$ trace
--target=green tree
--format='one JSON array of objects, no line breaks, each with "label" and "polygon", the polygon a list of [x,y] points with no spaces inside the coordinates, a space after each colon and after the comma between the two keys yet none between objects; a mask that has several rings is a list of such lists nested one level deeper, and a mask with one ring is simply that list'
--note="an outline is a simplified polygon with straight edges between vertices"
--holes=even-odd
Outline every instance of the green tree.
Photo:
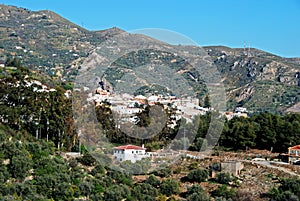
[{"label": "green tree", "polygon": [[132,197],[136,199],[137,200],[146,200],[150,201],[151,200],[155,201],[155,199],[158,194],[158,193],[157,189],[149,184],[145,183],[144,183],[134,186],[134,188],[132,190]]},{"label": "green tree", "polygon": [[217,189],[215,189],[212,193],[213,196],[216,197],[223,197],[227,199],[232,198],[235,194],[234,190],[231,188],[229,189],[227,185],[220,185],[222,186],[218,186]]},{"label": "green tree", "polygon": [[14,156],[13,156],[11,161],[9,165],[9,170],[12,176],[17,179],[21,180],[25,179],[25,177],[29,175],[29,171],[32,167],[33,164],[28,152],[25,150],[23,150],[19,152]]},{"label": "green tree", "polygon": [[210,200],[201,186],[197,184],[195,184],[188,188],[186,193],[185,196],[188,201],[208,201]]},{"label": "green tree", "polygon": [[145,183],[149,184],[154,187],[157,188],[158,188],[158,187],[160,184],[160,182],[158,178],[152,174],[145,180]]},{"label": "green tree", "polygon": [[217,174],[215,179],[218,183],[223,184],[227,184],[232,181],[231,175],[228,173],[220,172],[222,173],[219,173]]},{"label": "green tree", "polygon": [[187,176],[187,178],[190,180],[188,181],[195,182],[201,182],[206,181],[209,175],[208,171],[205,169],[197,169],[190,171]]},{"label": "green tree", "polygon": [[84,165],[89,166],[91,166],[95,164],[96,162],[96,160],[91,154],[87,153],[85,154],[81,157],[77,158],[78,162],[79,162]]},{"label": "green tree", "polygon": [[163,167],[163,168],[156,170],[153,174],[160,177],[169,177],[172,173],[172,169],[169,167]]},{"label": "green tree", "polygon": [[194,142],[189,149],[193,151],[201,151],[199,150],[203,151],[206,150],[208,145],[207,140],[200,137],[196,138]]},{"label": "green tree", "polygon": [[204,105],[203,106],[207,108],[210,108],[211,106],[211,102],[209,96],[210,95],[206,95],[204,99]]},{"label": "green tree", "polygon": [[161,193],[167,196],[171,196],[171,195],[179,193],[179,183],[177,182],[173,179],[169,178],[170,179],[163,180],[160,186],[160,189]]},{"label": "green tree", "polygon": [[105,173],[105,169],[102,164],[98,164],[92,169],[91,173],[94,177],[96,174],[104,174]]},{"label": "green tree", "polygon": [[114,185],[110,188],[109,188],[104,192],[103,199],[106,201],[119,201],[131,196],[131,192],[128,186],[122,184],[120,185]]}]

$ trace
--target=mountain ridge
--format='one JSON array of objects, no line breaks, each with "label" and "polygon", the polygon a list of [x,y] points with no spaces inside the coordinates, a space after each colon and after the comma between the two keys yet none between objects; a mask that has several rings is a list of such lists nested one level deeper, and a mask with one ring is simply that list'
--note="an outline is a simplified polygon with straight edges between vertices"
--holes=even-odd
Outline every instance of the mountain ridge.
[{"label": "mountain ridge", "polygon": [[[116,27],[104,30],[92,31],[87,30],[75,24],[55,13],[51,11],[31,11],[27,9],[0,4],[0,59],[4,60],[8,57],[20,57],[25,65],[32,69],[42,71],[63,82],[70,82],[76,78],[79,69],[83,61],[105,40],[117,34],[123,33],[124,31]],[[285,58],[254,48],[233,48],[221,46],[208,46],[202,47],[207,53],[222,75],[222,80],[225,84],[228,102],[227,107],[231,110],[238,106],[243,106],[248,108],[253,111],[269,111],[282,112],[289,111],[288,109],[299,102],[300,98],[299,88],[300,84],[300,58]],[[203,99],[204,95],[199,99]]]}]

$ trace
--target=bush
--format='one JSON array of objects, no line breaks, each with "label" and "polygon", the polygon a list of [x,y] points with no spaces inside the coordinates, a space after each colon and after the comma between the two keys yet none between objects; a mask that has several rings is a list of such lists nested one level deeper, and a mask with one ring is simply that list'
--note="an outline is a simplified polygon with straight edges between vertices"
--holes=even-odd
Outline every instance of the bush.
[{"label": "bush", "polygon": [[167,167],[163,168],[152,173],[155,175],[161,177],[167,177],[171,175],[172,175],[172,169],[170,167]]},{"label": "bush", "polygon": [[225,173],[221,172],[222,173],[218,173],[216,176],[216,181],[221,184],[227,184],[232,181],[232,179],[229,173]]},{"label": "bush", "polygon": [[186,197],[188,201],[209,201],[209,199],[207,195],[206,196],[205,192],[201,186],[196,184],[192,186],[187,189]]},{"label": "bush", "polygon": [[210,168],[215,171],[221,171],[221,164],[217,162],[214,162],[211,166]]},{"label": "bush", "polygon": [[229,189],[226,185],[220,185],[222,186],[218,186],[217,189],[212,192],[212,195],[215,197],[221,197],[230,198],[234,196],[235,195],[235,191],[234,193],[233,189]]},{"label": "bush", "polygon": [[69,165],[72,169],[73,168],[77,167],[78,163],[76,159],[72,159],[69,163]]},{"label": "bush", "polygon": [[193,170],[190,172],[189,173],[187,176],[188,180],[192,182],[201,182],[206,181],[209,175],[208,171],[205,169],[197,169]]},{"label": "bush", "polygon": [[181,167],[177,167],[173,172],[175,174],[180,174],[182,170],[182,168]]},{"label": "bush", "polygon": [[198,163],[196,162],[192,162],[188,167],[189,170],[197,169],[198,167]]},{"label": "bush", "polygon": [[187,197],[187,201],[208,201],[210,200],[204,193],[202,194],[193,193],[193,194]]},{"label": "bush", "polygon": [[159,179],[155,178],[157,177],[153,175],[150,175],[145,182],[145,183],[149,184],[154,187],[157,188],[160,184],[160,183]]},{"label": "bush", "polygon": [[128,186],[133,186],[133,182],[131,174],[123,172],[115,171],[117,170],[113,170],[108,172],[107,171],[107,175],[114,180],[115,180],[115,182],[120,184],[124,184]]},{"label": "bush", "polygon": [[200,151],[200,150],[202,151],[207,149],[208,145],[208,144],[207,140],[200,137],[196,138],[198,139],[195,139],[194,143],[189,147],[189,150],[194,151]]},{"label": "bush", "polygon": [[78,162],[79,162],[84,165],[89,166],[90,166],[94,165],[96,161],[94,157],[88,153],[86,154],[81,157],[77,158]]},{"label": "bush", "polygon": [[290,201],[296,200],[294,201],[298,200],[298,199],[300,195],[300,180],[296,178],[292,178],[290,179],[285,179],[281,181],[281,184],[278,189],[276,188],[272,188],[268,193],[268,197],[270,197],[272,201],[277,201],[292,200]]},{"label": "bush", "polygon": [[105,172],[105,171],[104,167],[100,164],[99,164],[95,166],[91,172],[92,175],[94,176],[99,173],[100,174],[104,174]]},{"label": "bush", "polygon": [[149,184],[145,183],[135,185],[132,191],[132,196],[138,200],[145,200],[149,201],[151,200],[155,201],[155,197],[159,194],[158,193],[157,189]]},{"label": "bush", "polygon": [[292,179],[286,179],[281,182],[281,186],[279,188],[280,191],[289,191],[293,193],[299,197],[300,197],[300,179],[294,178],[290,178]]},{"label": "bush", "polygon": [[123,200],[130,196],[131,195],[130,190],[128,187],[129,186],[124,185],[120,184],[122,185],[114,185],[110,188],[105,191],[103,196],[104,200]]},{"label": "bush", "polygon": [[168,179],[167,179],[162,182],[160,187],[161,193],[167,196],[171,196],[171,195],[179,193],[179,183],[174,180],[170,178]]}]

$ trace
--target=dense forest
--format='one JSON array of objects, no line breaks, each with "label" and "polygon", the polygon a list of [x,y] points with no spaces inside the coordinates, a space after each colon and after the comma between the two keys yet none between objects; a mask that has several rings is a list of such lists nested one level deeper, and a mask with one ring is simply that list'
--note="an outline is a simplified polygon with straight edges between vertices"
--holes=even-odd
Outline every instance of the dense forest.
[{"label": "dense forest", "polygon": [[[66,91],[61,84],[56,83],[52,80],[47,80],[46,75],[42,76],[26,68],[21,66],[20,61],[13,59],[8,59],[6,63],[15,66],[1,69],[0,86],[0,98],[1,122],[13,129],[19,131],[26,131],[27,135],[32,135],[37,139],[45,139],[54,142],[58,148],[62,147],[68,151],[75,147],[74,142],[76,139],[76,135],[72,115],[72,100],[66,97],[65,93]],[[48,81],[47,85],[44,84]]]}]

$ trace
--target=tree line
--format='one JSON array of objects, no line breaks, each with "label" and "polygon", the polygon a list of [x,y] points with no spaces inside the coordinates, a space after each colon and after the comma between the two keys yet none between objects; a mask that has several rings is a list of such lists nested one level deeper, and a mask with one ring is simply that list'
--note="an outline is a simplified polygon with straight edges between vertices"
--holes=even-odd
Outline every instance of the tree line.
[{"label": "tree line", "polygon": [[45,139],[54,142],[58,148],[63,147],[70,150],[74,147],[74,140],[77,138],[73,123],[72,110],[72,100],[65,96],[65,91],[61,86],[57,85],[51,90],[43,90],[43,86],[41,84],[37,83],[33,72],[23,66],[19,66],[20,62],[13,60],[9,64],[16,64],[16,69],[11,72],[7,72],[3,73],[0,79],[0,109],[1,113],[0,118],[0,122],[15,130],[22,131],[26,131],[27,135],[33,136],[37,139]]},{"label": "tree line", "polygon": [[[113,143],[133,143],[140,144],[145,143],[147,148],[151,150],[159,149],[165,146],[171,145],[179,149],[187,148],[193,151],[200,151],[201,147],[204,149],[211,145],[212,139],[219,137],[217,146],[229,150],[247,150],[248,148],[259,149],[264,149],[276,152],[287,152],[287,148],[295,145],[300,144],[300,114],[289,114],[281,115],[265,112],[252,115],[247,118],[241,117],[235,117],[230,120],[224,119],[222,121],[220,116],[213,111],[205,115],[195,116],[192,122],[188,122],[183,118],[177,121],[177,125],[172,129],[166,124],[160,132],[156,136],[142,140],[127,135],[118,128],[112,114],[110,107],[106,105],[96,108],[96,113],[100,123],[106,131],[106,135]],[[137,115],[140,120],[137,125],[146,126],[150,120],[148,114],[149,110],[148,105],[144,111]],[[220,136],[213,130],[218,126],[223,128]],[[175,111],[166,110],[169,120]],[[220,118],[212,122],[211,120],[216,117]]]}]

